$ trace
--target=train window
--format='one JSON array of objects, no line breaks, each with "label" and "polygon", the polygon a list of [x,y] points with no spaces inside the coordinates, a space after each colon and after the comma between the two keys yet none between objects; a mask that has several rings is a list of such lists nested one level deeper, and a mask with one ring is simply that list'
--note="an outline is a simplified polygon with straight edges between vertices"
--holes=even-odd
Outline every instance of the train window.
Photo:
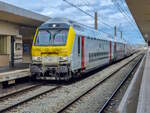
[{"label": "train window", "polygon": [[50,43],[51,37],[51,33],[47,30],[40,30],[38,33],[38,34],[35,45],[49,45]]},{"label": "train window", "polygon": [[62,30],[50,30],[47,29],[43,30],[39,30],[35,43],[35,45],[40,46],[55,46],[53,45],[58,46],[56,45],[61,46],[62,46],[66,44],[67,40],[68,32],[67,30],[60,29]]},{"label": "train window", "polygon": [[80,37],[78,37],[78,57],[80,54]]},{"label": "train window", "polygon": [[101,48],[101,44],[99,44],[99,48]]},{"label": "train window", "polygon": [[67,33],[65,32],[60,32],[58,33],[57,33],[54,35],[53,42],[54,45],[65,45],[67,40]]}]

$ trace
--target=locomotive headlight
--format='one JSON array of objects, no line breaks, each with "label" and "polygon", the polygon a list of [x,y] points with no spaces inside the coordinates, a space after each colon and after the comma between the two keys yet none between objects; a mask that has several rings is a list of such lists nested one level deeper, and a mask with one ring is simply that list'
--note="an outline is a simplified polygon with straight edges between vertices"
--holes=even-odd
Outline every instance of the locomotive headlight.
[{"label": "locomotive headlight", "polygon": [[40,57],[32,57],[32,60],[35,61],[41,61],[43,59]]},{"label": "locomotive headlight", "polygon": [[60,57],[60,60],[63,61],[68,61],[68,57]]}]

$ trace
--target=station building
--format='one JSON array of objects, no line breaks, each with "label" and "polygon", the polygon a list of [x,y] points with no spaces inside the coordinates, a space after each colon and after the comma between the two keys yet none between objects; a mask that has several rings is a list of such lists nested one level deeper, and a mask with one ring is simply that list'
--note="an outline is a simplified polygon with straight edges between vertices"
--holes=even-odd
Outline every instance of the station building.
[{"label": "station building", "polygon": [[20,8],[6,3],[0,1],[0,67],[7,67],[12,66],[19,63],[30,63],[31,61],[31,50],[33,37],[37,27],[49,19],[49,17],[32,12],[25,9]]}]

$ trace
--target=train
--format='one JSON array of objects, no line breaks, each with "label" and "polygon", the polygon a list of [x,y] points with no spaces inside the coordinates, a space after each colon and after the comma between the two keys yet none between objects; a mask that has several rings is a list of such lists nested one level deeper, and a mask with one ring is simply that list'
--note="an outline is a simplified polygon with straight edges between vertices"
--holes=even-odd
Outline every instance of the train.
[{"label": "train", "polygon": [[68,19],[60,18],[54,18],[49,20],[37,28],[33,41],[32,50],[32,62],[30,66],[30,69],[32,77],[37,80],[69,80],[75,77],[83,76],[82,75],[82,73],[88,72],[95,69],[111,63],[115,62],[128,56],[132,54],[133,52],[132,46],[126,42],[122,40],[116,40],[112,37],[109,35],[105,33],[87,26]]}]

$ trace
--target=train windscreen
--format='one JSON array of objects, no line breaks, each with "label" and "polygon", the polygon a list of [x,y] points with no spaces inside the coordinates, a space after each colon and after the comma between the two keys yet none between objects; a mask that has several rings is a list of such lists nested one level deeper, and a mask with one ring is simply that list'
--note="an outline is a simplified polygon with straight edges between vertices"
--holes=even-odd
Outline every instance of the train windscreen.
[{"label": "train windscreen", "polygon": [[61,46],[66,45],[67,40],[68,32],[67,30],[39,30],[35,41],[35,46]]}]

